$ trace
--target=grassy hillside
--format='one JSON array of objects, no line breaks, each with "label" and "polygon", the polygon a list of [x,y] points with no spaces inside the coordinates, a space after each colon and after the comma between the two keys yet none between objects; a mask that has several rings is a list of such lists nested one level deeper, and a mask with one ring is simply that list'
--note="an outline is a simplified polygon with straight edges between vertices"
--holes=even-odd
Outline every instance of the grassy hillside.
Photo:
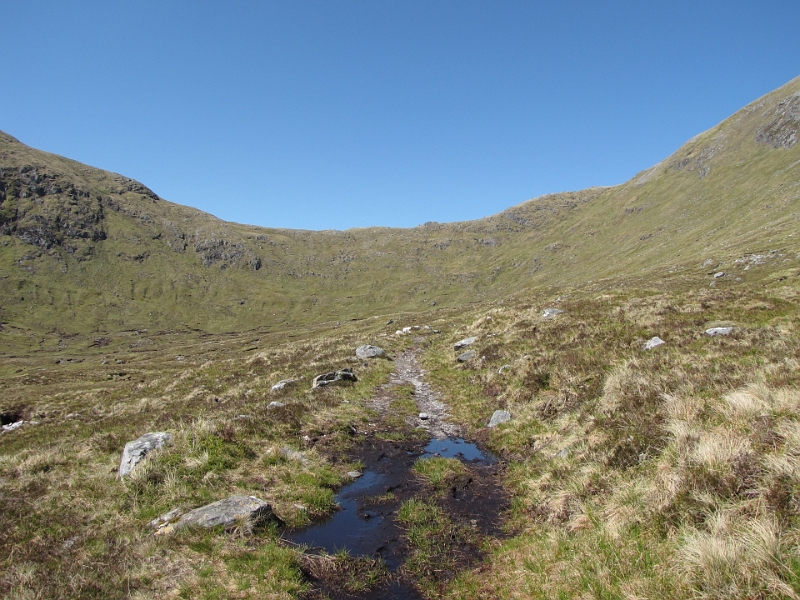
[{"label": "grassy hillside", "polygon": [[[28,148],[7,135],[0,138],[0,417],[3,425],[25,422],[0,434],[0,596],[12,598],[366,598],[396,582],[426,598],[800,598],[800,247],[796,241],[800,188],[800,83],[798,78],[692,140],[666,160],[621,186],[546,196],[472,223],[426,224],[410,230],[290,231],[235,225],[166,201],[129,179]],[[500,463],[475,481],[471,465],[454,458],[418,459],[405,491],[387,489],[371,502],[397,505],[398,534],[390,541],[403,551],[404,564],[392,574],[380,558],[306,552],[286,542],[284,532],[335,512],[335,491],[371,448],[416,457],[426,435],[419,427],[416,385],[398,379],[398,360],[358,361],[353,350],[362,343],[379,344],[392,359],[412,347],[454,425],[500,457]],[[254,495],[270,503],[283,525],[231,527],[155,536],[148,522],[173,508],[190,509],[235,494]],[[485,529],[457,505],[461,490],[485,484],[499,491],[502,530]],[[149,456],[126,480],[116,475],[124,443],[150,430],[171,432],[173,443]],[[357,384],[311,390],[312,376],[346,366],[356,370]],[[455,341],[475,336],[472,358],[456,361]],[[512,419],[491,430],[485,425],[496,409],[509,410]],[[729,336],[708,336],[708,327],[732,326]],[[271,385],[288,378],[299,380],[276,392]],[[403,326],[417,326],[409,336],[394,333]],[[666,344],[645,350],[654,335]],[[545,319],[545,308],[564,311]]]},{"label": "grassy hillside", "polygon": [[432,305],[453,306],[508,294],[523,288],[577,284],[612,277],[728,266],[748,254],[795,253],[800,249],[795,234],[800,196],[800,147],[797,142],[800,79],[796,79],[685,144],[677,153],[623,185],[547,196],[531,200],[493,216],[471,222],[443,224],[431,223],[412,229],[375,228],[318,232],[262,228],[226,223],[204,213],[165,201],[137,182],[32,149],[5,135],[0,136],[0,320],[7,331],[56,330],[66,333],[144,328],[230,331],[261,326],[281,327],[372,316],[398,310],[422,311]]}]

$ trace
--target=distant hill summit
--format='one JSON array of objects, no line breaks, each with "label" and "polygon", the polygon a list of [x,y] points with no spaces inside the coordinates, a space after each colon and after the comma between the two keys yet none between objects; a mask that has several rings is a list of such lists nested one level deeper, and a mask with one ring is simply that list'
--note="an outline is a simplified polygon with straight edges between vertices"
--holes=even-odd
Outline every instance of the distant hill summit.
[{"label": "distant hill summit", "polygon": [[636,277],[652,269],[674,272],[770,250],[796,253],[800,191],[800,78],[796,78],[686,143],[670,157],[619,186],[543,196],[484,219],[458,223],[430,223],[411,229],[371,228],[323,232],[253,227],[225,222],[201,211],[169,202],[134,180],[29,147],[0,131],[0,324],[7,329],[83,332],[146,328],[227,331],[263,326],[284,326],[423,310],[434,303],[444,306],[498,297],[531,286],[572,286],[611,277]]}]

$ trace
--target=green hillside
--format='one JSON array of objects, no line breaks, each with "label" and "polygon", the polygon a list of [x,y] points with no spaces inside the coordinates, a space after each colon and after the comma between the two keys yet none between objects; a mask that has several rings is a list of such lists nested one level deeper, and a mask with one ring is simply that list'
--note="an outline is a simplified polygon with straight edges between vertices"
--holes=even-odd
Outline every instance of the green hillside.
[{"label": "green hillside", "polygon": [[750,254],[778,251],[790,253],[800,248],[795,236],[800,188],[800,147],[797,142],[800,79],[796,79],[691,140],[670,157],[621,186],[542,196],[478,221],[442,224],[430,223],[411,229],[374,228],[321,232],[261,228],[224,222],[200,211],[167,202],[136,181],[29,148],[6,134],[0,137],[0,318],[4,327],[22,330],[109,331],[143,328],[195,328],[210,331],[231,331],[260,326],[278,327],[365,317],[399,310],[422,311],[432,305],[451,306],[505,295],[528,287],[573,285],[615,277],[635,277],[654,269],[663,274],[700,267],[706,261],[725,264]]}]

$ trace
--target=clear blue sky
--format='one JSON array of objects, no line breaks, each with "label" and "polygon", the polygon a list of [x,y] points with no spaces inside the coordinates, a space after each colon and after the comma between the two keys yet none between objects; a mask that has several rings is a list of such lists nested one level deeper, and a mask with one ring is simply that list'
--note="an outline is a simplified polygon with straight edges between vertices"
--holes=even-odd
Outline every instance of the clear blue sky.
[{"label": "clear blue sky", "polygon": [[799,0],[588,1],[530,2],[482,1],[240,1],[4,0],[2,10],[0,128],[29,145],[138,179],[167,200],[196,207],[228,220],[267,226],[318,229],[379,225],[402,226],[479,218],[545,193],[621,183],[670,154],[687,139],[712,126],[751,101],[800,74],[800,4]]}]

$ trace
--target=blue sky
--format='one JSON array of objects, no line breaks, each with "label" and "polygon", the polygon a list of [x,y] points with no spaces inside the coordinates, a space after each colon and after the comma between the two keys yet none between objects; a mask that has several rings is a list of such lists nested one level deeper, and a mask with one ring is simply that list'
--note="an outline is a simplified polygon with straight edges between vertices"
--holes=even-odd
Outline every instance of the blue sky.
[{"label": "blue sky", "polygon": [[226,2],[5,0],[2,12],[3,49],[0,58],[4,83],[0,101],[0,128],[27,144],[135,178],[166,199],[205,210],[227,220],[273,227],[340,229],[375,225],[402,226],[480,218],[541,194],[621,183],[670,154],[690,137],[709,128],[754,99],[800,75],[800,4],[797,0],[656,2],[628,1],[493,2],[451,1],[233,1]]}]

